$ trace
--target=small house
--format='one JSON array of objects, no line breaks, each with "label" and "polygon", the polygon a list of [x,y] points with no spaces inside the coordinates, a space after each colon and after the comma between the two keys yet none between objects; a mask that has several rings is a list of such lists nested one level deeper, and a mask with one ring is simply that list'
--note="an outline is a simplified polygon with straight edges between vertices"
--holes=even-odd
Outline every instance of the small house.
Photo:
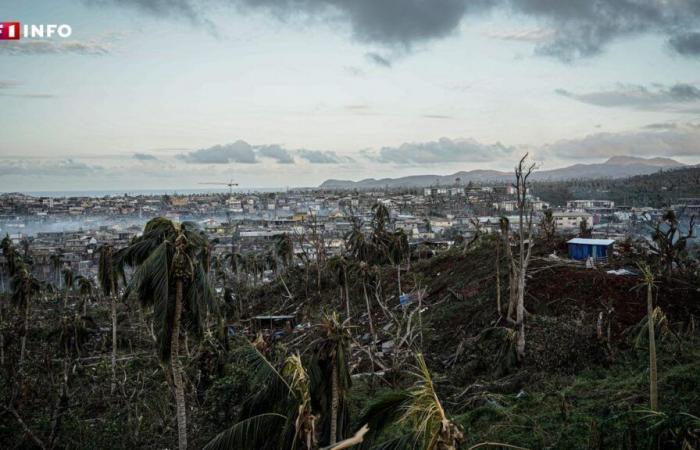
[{"label": "small house", "polygon": [[586,260],[591,257],[594,260],[606,260],[612,253],[612,249],[614,241],[613,239],[599,239],[575,238],[568,241],[568,253],[570,258],[576,260]]}]

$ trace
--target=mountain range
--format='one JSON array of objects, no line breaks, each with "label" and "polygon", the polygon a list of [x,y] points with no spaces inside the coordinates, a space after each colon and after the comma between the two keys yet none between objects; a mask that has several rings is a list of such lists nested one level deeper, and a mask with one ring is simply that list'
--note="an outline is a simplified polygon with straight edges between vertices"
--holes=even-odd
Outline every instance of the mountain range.
[{"label": "mountain range", "polygon": [[[614,156],[603,163],[589,164],[577,164],[561,168],[549,170],[535,171],[531,177],[532,181],[556,181],[572,179],[614,178],[624,178],[637,175],[645,175],[664,170],[684,167],[684,164],[669,158],[645,158],[629,156]],[[332,189],[366,189],[387,187],[392,188],[405,188],[424,187],[438,185],[453,185],[458,177],[461,183],[476,182],[488,183],[505,181],[513,179],[513,171],[508,172],[493,170],[474,170],[457,172],[449,175],[418,175],[395,178],[386,178],[378,179],[370,178],[358,181],[330,179],[323,182],[319,188]]]}]

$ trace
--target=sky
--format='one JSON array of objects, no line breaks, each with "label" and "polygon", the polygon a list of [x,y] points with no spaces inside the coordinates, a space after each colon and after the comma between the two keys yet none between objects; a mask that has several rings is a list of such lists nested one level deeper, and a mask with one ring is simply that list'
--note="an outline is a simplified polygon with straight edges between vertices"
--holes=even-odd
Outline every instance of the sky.
[{"label": "sky", "polygon": [[572,164],[601,162],[612,156],[670,157],[688,164],[700,164],[700,0],[328,0],[3,0],[0,22],[18,21],[24,24],[69,24],[72,36],[0,41],[0,191],[179,189],[205,187],[198,183],[235,181],[248,188],[314,186],[329,178],[354,180],[421,174],[446,174],[480,168],[508,170],[527,151],[543,171]]}]

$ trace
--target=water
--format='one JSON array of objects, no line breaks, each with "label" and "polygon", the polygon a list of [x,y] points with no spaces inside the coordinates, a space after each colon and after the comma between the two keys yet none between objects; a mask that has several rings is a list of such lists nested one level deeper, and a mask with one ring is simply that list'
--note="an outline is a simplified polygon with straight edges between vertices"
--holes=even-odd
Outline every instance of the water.
[{"label": "water", "polygon": [[[35,191],[23,192],[24,194],[36,197],[50,197],[54,198],[69,197],[111,197],[127,195],[130,196],[143,196],[176,195],[202,194],[213,193],[228,193],[229,189],[225,187],[224,188],[164,189],[147,189],[125,190],[85,190],[63,191]],[[234,188],[232,192],[241,193],[245,193],[262,192],[266,193],[275,192],[285,192],[289,188],[275,187],[262,187],[260,188]],[[305,189],[303,188],[294,188],[297,189]]]}]

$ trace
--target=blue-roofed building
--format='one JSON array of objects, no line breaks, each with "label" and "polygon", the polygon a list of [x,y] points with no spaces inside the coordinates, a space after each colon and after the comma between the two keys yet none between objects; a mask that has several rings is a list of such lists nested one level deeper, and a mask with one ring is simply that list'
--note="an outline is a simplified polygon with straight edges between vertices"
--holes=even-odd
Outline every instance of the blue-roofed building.
[{"label": "blue-roofed building", "polygon": [[586,260],[590,257],[594,260],[606,260],[612,253],[614,240],[610,239],[597,239],[575,238],[568,241],[568,253],[570,258],[576,260]]}]

